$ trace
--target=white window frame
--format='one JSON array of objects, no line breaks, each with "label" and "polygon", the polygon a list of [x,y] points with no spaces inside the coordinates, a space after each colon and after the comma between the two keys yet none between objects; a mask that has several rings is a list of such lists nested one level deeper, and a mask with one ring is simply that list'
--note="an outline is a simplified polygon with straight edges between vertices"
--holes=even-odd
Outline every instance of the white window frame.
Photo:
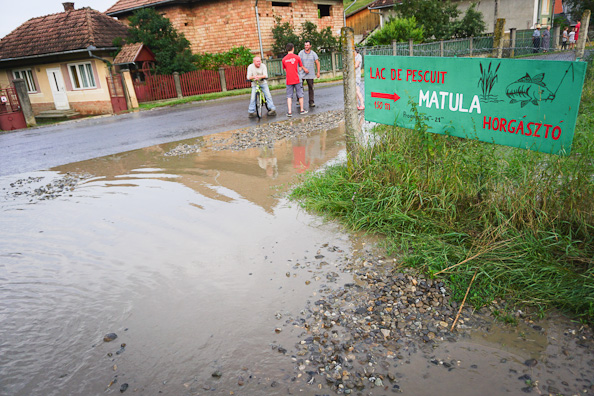
[{"label": "white window frame", "polygon": [[38,91],[35,83],[35,79],[33,74],[33,70],[29,68],[25,69],[16,69],[12,71],[13,79],[24,79],[27,87],[28,93],[37,93]]},{"label": "white window frame", "polygon": [[[67,67],[70,78],[71,84],[73,90],[97,89],[97,83],[95,79],[94,71],[92,62],[79,62],[77,63],[71,63],[67,64]],[[90,80],[87,78],[87,85],[89,86],[84,86],[84,77],[87,77],[81,75],[80,67],[82,67],[84,73],[89,73]],[[76,72],[76,80],[73,74],[72,68],[74,68]],[[78,88],[76,82],[78,81],[80,83]],[[92,81],[92,85],[90,84]]]}]

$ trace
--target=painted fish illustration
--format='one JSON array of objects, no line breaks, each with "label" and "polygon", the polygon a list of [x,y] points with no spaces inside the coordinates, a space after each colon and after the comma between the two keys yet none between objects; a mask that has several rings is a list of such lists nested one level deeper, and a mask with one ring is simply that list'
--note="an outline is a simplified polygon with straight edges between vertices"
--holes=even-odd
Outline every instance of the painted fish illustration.
[{"label": "painted fish illustration", "polygon": [[544,73],[539,74],[531,78],[527,72],[525,76],[512,83],[507,86],[506,91],[507,96],[511,99],[509,103],[521,102],[521,107],[523,107],[531,101],[536,106],[540,100],[555,100],[555,95],[552,91],[548,89],[543,81]]}]

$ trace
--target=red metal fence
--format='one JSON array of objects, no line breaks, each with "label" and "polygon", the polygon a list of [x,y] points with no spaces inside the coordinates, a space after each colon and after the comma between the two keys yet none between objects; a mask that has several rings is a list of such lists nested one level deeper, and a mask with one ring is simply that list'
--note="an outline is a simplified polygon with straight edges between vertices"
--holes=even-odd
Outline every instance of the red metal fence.
[{"label": "red metal fence", "polygon": [[[138,102],[146,102],[173,98],[177,97],[174,78],[173,76],[155,75],[154,76],[148,75],[145,82],[134,82],[134,87]],[[218,71],[206,70],[199,70],[181,74],[180,79],[182,94],[184,96],[189,96],[222,91],[221,78]],[[246,79],[247,70],[247,66],[229,66],[224,69],[226,88],[229,90],[251,87],[251,83]]]},{"label": "red metal fence", "polygon": [[196,71],[188,72],[180,75],[180,80],[183,96],[189,96],[222,91],[220,76],[218,71],[206,70],[200,70]]},{"label": "red metal fence", "polygon": [[243,88],[247,88],[251,87],[251,82],[248,81],[246,77],[247,75],[247,66],[230,66],[225,68],[225,76],[226,86],[228,90]]},{"label": "red metal fence", "polygon": [[177,96],[174,79],[173,75],[157,75],[153,76],[147,76],[145,82],[134,82],[134,88],[139,102],[143,102],[167,99],[178,97]]}]

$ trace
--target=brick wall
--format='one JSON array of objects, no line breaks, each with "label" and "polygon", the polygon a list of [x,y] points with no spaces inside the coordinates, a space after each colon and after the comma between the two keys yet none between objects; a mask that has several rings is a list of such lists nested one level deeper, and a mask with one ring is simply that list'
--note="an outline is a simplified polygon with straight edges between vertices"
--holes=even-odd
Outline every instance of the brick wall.
[{"label": "brick wall", "polygon": [[[184,5],[175,5],[158,8],[158,11],[170,20],[177,31],[184,34],[191,44],[192,53],[216,53],[223,52],[242,45],[248,47],[255,53],[259,53],[259,45],[255,13],[255,0],[238,0],[216,1],[210,0]],[[343,10],[342,1],[336,1],[330,10],[331,16],[318,18],[318,5],[311,0],[297,0],[288,7],[273,6],[271,1],[265,0],[258,3],[263,48],[266,55],[271,55],[271,50],[273,43],[272,29],[275,24],[275,16],[281,17],[283,22],[290,22],[298,33],[303,22],[310,21],[317,24],[320,29],[330,27],[334,35],[339,35],[343,22]],[[120,18],[126,23],[128,18]]]},{"label": "brick wall", "polygon": [[[91,101],[87,102],[69,102],[70,108],[84,115],[94,115],[109,114],[113,113],[111,101]],[[44,102],[42,103],[32,103],[34,115],[39,115],[42,111],[55,110],[55,104],[52,102]]]}]

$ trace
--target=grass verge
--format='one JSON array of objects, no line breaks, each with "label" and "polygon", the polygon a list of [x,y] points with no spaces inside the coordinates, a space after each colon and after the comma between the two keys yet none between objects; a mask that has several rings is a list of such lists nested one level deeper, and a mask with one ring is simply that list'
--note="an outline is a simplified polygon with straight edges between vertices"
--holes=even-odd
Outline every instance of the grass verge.
[{"label": "grass verge", "polygon": [[331,167],[324,173],[308,174],[290,195],[305,208],[339,220],[353,229],[384,234],[388,253],[400,255],[404,265],[418,268],[432,276],[439,276],[448,281],[455,299],[461,300],[469,289],[468,301],[478,308],[500,297],[517,304],[535,307],[541,314],[549,307],[555,307],[591,323],[594,318],[594,74],[590,63],[583,92],[571,157],[562,157],[424,132],[422,122],[415,131],[389,126],[379,126],[373,131],[376,143],[362,150],[360,164],[342,164]]}]

